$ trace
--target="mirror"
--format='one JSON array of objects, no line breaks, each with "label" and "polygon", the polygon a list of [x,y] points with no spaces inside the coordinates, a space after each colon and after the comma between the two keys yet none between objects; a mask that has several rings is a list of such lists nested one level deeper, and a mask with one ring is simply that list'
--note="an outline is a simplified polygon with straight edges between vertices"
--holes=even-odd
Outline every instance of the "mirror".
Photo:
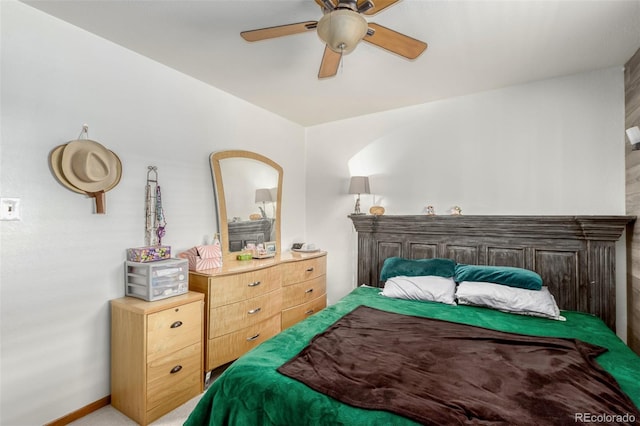
[{"label": "mirror", "polygon": [[242,251],[249,244],[263,244],[271,251],[274,243],[276,251],[280,253],[280,211],[283,169],[269,158],[250,151],[232,150],[213,153],[210,158],[218,213],[218,226],[224,258],[234,256],[236,252]]}]

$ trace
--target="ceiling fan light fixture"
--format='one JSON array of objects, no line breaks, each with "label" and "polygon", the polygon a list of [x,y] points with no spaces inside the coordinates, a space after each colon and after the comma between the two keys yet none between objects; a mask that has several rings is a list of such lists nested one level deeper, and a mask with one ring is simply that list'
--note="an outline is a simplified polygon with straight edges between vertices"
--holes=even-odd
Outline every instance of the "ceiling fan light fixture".
[{"label": "ceiling fan light fixture", "polygon": [[354,50],[358,43],[366,35],[368,28],[368,22],[359,13],[348,9],[336,9],[324,15],[317,24],[317,33],[320,39],[332,50],[339,53],[346,54]]}]

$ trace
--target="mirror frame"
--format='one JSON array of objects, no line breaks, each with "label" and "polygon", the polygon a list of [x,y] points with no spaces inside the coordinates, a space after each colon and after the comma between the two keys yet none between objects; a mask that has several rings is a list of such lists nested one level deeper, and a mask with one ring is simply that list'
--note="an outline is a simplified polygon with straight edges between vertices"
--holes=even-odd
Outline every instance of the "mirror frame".
[{"label": "mirror frame", "polygon": [[220,163],[221,160],[234,158],[242,158],[249,159],[261,162],[275,169],[278,174],[277,197],[277,206],[275,216],[275,232],[276,256],[279,256],[282,251],[281,242],[281,213],[283,170],[281,166],[269,158],[251,151],[239,150],[228,150],[211,153],[210,160],[214,183],[214,192],[217,209],[217,222],[220,238],[223,257],[223,261],[230,259],[235,260],[238,252],[231,252],[229,246],[228,222],[224,183]]}]

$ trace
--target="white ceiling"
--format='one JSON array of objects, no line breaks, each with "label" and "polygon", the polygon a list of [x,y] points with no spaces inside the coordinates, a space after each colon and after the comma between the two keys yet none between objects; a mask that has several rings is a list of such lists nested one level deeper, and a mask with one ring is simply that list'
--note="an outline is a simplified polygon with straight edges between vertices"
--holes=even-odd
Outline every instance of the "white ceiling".
[{"label": "white ceiling", "polygon": [[624,64],[640,46],[640,0],[405,0],[367,19],[428,43],[428,49],[413,62],[366,43],[362,43],[346,57],[336,77],[318,81],[317,74],[324,47],[314,32],[251,43],[245,41],[239,36],[240,31],[318,19],[323,15],[314,0],[223,1],[219,0],[144,0],[22,0],[30,5],[302,125],[307,126],[552,77]]}]

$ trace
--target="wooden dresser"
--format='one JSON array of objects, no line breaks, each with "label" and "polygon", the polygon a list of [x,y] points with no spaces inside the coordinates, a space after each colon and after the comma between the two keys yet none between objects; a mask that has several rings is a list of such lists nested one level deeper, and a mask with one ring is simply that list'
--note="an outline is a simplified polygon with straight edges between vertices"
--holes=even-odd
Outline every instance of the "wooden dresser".
[{"label": "wooden dresser", "polygon": [[189,281],[190,290],[204,293],[205,301],[205,371],[209,371],[234,360],[257,345],[297,322],[326,307],[326,252],[314,253],[286,253],[269,259],[242,261],[226,261],[223,267],[201,271],[191,271]]},{"label": "wooden dresser", "polygon": [[131,297],[111,300],[112,323],[111,338],[111,405],[143,426],[148,424],[203,392],[203,346],[202,342],[204,309],[203,294],[196,292],[151,302]]},{"label": "wooden dresser", "polygon": [[282,282],[283,287],[282,300],[282,319],[281,326],[283,330],[326,307],[326,256],[321,256],[307,259],[296,262],[286,262],[281,264],[282,273],[283,277]]}]

